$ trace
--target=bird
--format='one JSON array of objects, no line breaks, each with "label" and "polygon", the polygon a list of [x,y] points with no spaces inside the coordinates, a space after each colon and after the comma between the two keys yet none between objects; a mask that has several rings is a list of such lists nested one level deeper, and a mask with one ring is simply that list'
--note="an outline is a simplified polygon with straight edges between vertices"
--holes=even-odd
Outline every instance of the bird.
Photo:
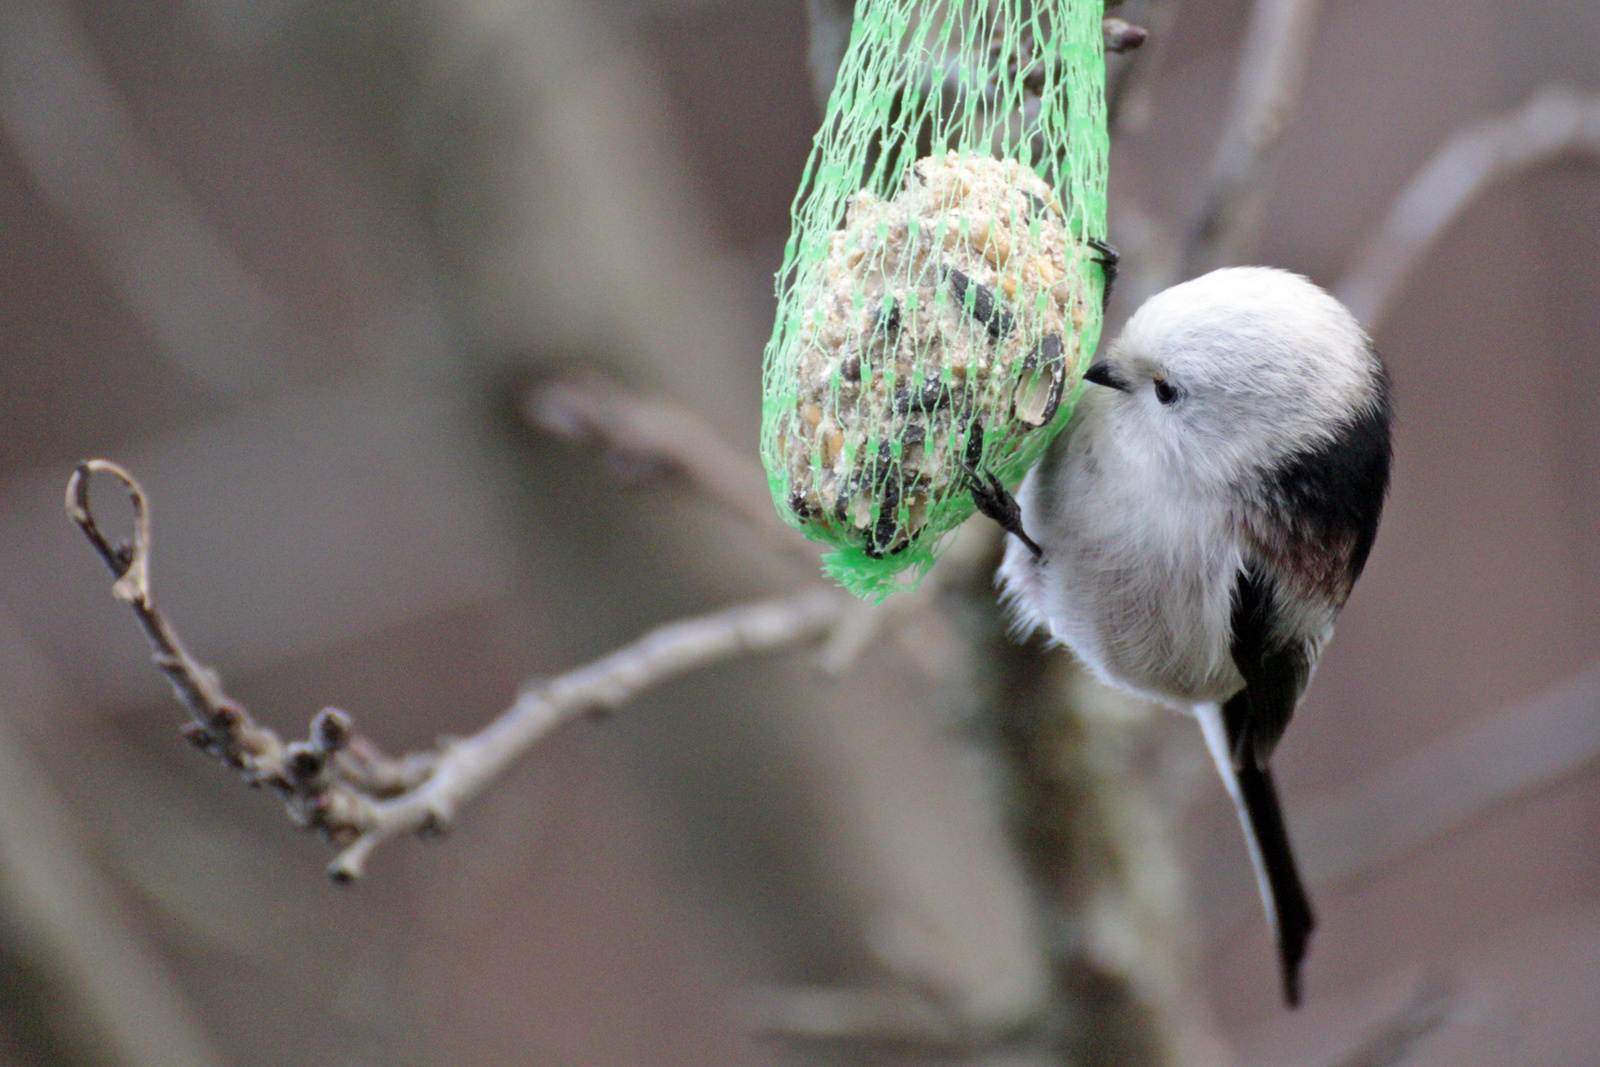
[{"label": "bird", "polygon": [[1111,686],[1193,714],[1240,819],[1276,947],[1285,1003],[1300,1003],[1302,966],[1316,920],[1295,860],[1270,763],[1373,545],[1389,483],[1392,454],[1390,382],[1386,367],[1356,319],[1339,301],[1303,276],[1267,266],[1223,268],[1164,290],[1140,305],[1104,356],[1085,370],[1085,386],[1067,426],[1023,481],[1016,502],[1034,547],[1009,538],[997,580],[1019,631],[1043,630]]}]

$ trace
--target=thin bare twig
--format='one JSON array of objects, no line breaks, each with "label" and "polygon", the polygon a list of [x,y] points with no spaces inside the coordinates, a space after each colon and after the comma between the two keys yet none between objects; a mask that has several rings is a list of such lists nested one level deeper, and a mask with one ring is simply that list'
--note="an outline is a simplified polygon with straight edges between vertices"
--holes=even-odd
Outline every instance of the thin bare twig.
[{"label": "thin bare twig", "polygon": [[671,677],[733,656],[774,650],[810,641],[826,633],[852,599],[840,591],[819,588],[788,598],[749,604],[665,625],[580,669],[525,689],[512,706],[478,735],[448,744],[439,755],[428,779],[410,792],[369,804],[367,825],[332,863],[330,873],[340,881],[359,877],[366,858],[377,845],[404,833],[433,831],[445,827],[461,804],[474,796],[524,752],[563,724],[588,713],[619,708],[643,691]]},{"label": "thin bare twig", "polygon": [[[526,689],[506,712],[474,736],[442,743],[440,749],[390,759],[359,734],[347,713],[328,707],[313,717],[306,740],[285,743],[225,692],[218,674],[191,655],[152,597],[149,572],[150,516],[144,490],[130,473],[107,460],[81,462],[67,484],[66,509],[114,574],[113,596],[132,607],[153,647],[154,659],[193,718],[184,733],[194,744],[240,770],[251,785],[270,785],[284,795],[291,817],[301,826],[318,831],[342,849],[328,869],[336,881],[359,878],[374,848],[402,834],[442,830],[458,810],[539,740],[582,714],[615,708],[669,677],[737,655],[773,650],[817,639],[830,629],[854,601],[841,591],[819,588],[788,598],[750,604],[666,625],[584,667]],[[135,515],[132,541],[114,543],[101,529],[88,500],[94,474],[113,476],[128,491]]]},{"label": "thin bare twig", "polygon": [[1522,108],[1454,132],[1395,198],[1385,218],[1364,241],[1335,292],[1369,330],[1376,329],[1426,253],[1467,205],[1493,184],[1572,152],[1600,156],[1600,96],[1560,87],[1547,87],[1534,94]]},{"label": "thin bare twig", "polygon": [[[280,788],[291,787],[284,747],[273,732],[258,725],[241,706],[226,694],[216,673],[195,659],[154,603],[149,582],[150,514],[143,488],[132,475],[119,466],[101,458],[80,462],[68,482],[65,508],[115,575],[112,596],[132,607],[153,648],[155,664],[165,673],[177,696],[194,717],[185,732],[188,739],[243,772],[252,785],[270,784]],[[132,541],[111,542],[101,530],[89,502],[90,479],[95,474],[107,474],[120,481],[129,494],[133,510],[134,528]]]},{"label": "thin bare twig", "polygon": [[1230,110],[1212,163],[1206,197],[1190,231],[1183,271],[1189,277],[1236,260],[1252,237],[1255,223],[1268,192],[1267,170],[1302,91],[1306,61],[1315,29],[1319,0],[1256,0],[1241,57]]}]

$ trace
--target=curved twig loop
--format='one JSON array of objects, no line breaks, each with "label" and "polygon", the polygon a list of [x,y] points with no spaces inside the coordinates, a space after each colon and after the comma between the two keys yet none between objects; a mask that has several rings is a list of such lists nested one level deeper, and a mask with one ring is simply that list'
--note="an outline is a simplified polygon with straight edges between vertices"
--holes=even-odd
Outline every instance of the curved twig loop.
[{"label": "curved twig loop", "polygon": [[[79,462],[69,480],[66,492],[66,508],[71,518],[81,529],[116,577],[112,592],[117,599],[126,603],[141,603],[149,598],[148,552],[150,543],[150,521],[148,505],[142,486],[129,472],[114,462],[97,458]],[[133,541],[113,544],[104,535],[90,505],[89,491],[92,475],[97,473],[109,474],[121,482],[128,492],[134,515]]]}]

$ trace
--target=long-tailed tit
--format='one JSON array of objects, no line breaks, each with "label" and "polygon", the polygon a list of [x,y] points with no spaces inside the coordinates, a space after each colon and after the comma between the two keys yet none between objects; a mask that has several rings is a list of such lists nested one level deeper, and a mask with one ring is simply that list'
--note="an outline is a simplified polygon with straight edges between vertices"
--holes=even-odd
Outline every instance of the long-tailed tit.
[{"label": "long-tailed tit", "polygon": [[1251,267],[1218,270],[1155,295],[1135,313],[1105,359],[1092,365],[1073,421],[1027,478],[1019,494],[1022,524],[1043,551],[1041,556],[1011,538],[1000,573],[1005,590],[1022,625],[1044,628],[1105,681],[1146,698],[1192,710],[1241,819],[1280,956],[1284,996],[1291,1006],[1299,1002],[1299,972],[1315,920],[1293,858],[1269,763],[1371,547],[1390,475],[1390,405],[1386,371],[1355,319],[1338,301],[1303,277],[1275,269]]}]

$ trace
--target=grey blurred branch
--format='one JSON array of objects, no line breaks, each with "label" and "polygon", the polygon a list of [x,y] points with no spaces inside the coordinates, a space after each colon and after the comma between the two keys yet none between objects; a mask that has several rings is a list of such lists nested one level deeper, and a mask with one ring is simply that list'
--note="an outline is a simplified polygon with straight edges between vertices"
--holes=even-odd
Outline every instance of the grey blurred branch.
[{"label": "grey blurred branch", "polygon": [[1439,739],[1347,789],[1303,804],[1297,822],[1315,846],[1308,853],[1308,873],[1314,881],[1329,882],[1399,859],[1518,800],[1592,769],[1600,758],[1600,663],[1594,663],[1563,685]]},{"label": "grey blurred branch", "polygon": [[1229,113],[1211,165],[1206,197],[1190,231],[1183,272],[1185,278],[1236,261],[1254,235],[1255,224],[1269,191],[1268,168],[1301,94],[1306,61],[1316,26],[1319,0],[1256,0],[1244,44]]},{"label": "grey blurred branch", "polygon": [[1335,292],[1370,330],[1376,329],[1420,262],[1440,236],[1472,200],[1499,181],[1573,152],[1600,157],[1600,96],[1559,87],[1541,89],[1522,108],[1453,133],[1393,201],[1384,219],[1363,243]]},{"label": "grey blurred branch", "polygon": [[754,1031],[772,1036],[809,1041],[916,1044],[948,1048],[961,1040],[959,1023],[934,998],[906,985],[883,988],[848,988],[832,986],[803,986],[757,990],[745,999],[745,1015]]},{"label": "grey blurred branch", "polygon": [[1102,24],[1106,34],[1107,68],[1106,95],[1108,123],[1113,137],[1121,130],[1136,128],[1146,123],[1152,110],[1149,87],[1154,74],[1159,68],[1170,44],[1170,33],[1179,5],[1178,0],[1146,0],[1130,7],[1139,21],[1135,28],[1144,35],[1136,47],[1138,54],[1134,55],[1122,46],[1124,39],[1120,27],[1114,24],[1125,20],[1108,16]]},{"label": "grey blurred branch", "polygon": [[[116,577],[112,595],[132,607],[151,643],[156,661],[193,717],[184,733],[194,744],[240,770],[249,784],[272,786],[284,796],[293,820],[319,832],[342,849],[328,869],[331,876],[344,882],[360,876],[366,859],[377,846],[405,833],[437,831],[448,825],[456,811],[542,738],[581,715],[618,708],[646,689],[676,675],[730,657],[788,647],[820,638],[854,602],[838,590],[816,589],[788,598],[750,604],[668,624],[576,671],[528,687],[505,713],[474,736],[442,743],[438,750],[390,759],[355,731],[351,718],[339,709],[326,708],[313,718],[307,740],[285,743],[226,693],[216,672],[192,657],[152,596],[149,578],[150,518],[144,491],[132,474],[105,460],[89,460],[79,466],[67,485],[67,510]],[[88,500],[92,475],[104,473],[123,483],[135,511],[133,540],[113,543],[101,530]]]},{"label": "grey blurred branch", "polygon": [[[1314,884],[1328,885],[1401,860],[1504,809],[1600,766],[1600,662],[1594,662],[1563,684],[1430,743],[1344,789],[1296,802],[1295,828],[1306,845],[1306,876]],[[1253,919],[1253,909],[1242,884],[1242,873],[1230,873],[1227,883],[1204,887],[1227,928]]]},{"label": "grey blurred branch", "polygon": [[[139,917],[128,914],[113,882],[102,869],[102,857],[82,839],[82,828],[45,771],[0,718],[0,928],[6,931],[5,969],[8,1063],[69,1063],[86,1067],[220,1067],[228,1061],[204,1029],[177,976],[150,939]],[[13,1027],[19,1016],[27,1016],[26,1030],[48,1030],[43,1039],[19,1039]]]},{"label": "grey blurred branch", "polygon": [[208,389],[223,396],[248,391],[271,381],[286,352],[297,350],[283,307],[227,243],[177,177],[154,153],[98,63],[74,11],[59,0],[0,4],[0,125],[42,196],[79,233],[124,298],[172,360]]},{"label": "grey blurred branch", "polygon": [[[619,468],[645,476],[668,476],[682,479],[698,496],[720,506],[811,577],[817,573],[819,552],[778,517],[761,466],[750,456],[730,448],[720,432],[685,409],[660,399],[630,392],[596,375],[580,381],[560,381],[533,387],[525,397],[523,410],[531,425],[569,441],[599,445]],[[845,672],[886,629],[914,618],[924,624],[916,639],[905,642],[912,659],[936,675],[950,660],[954,638],[947,632],[927,632],[939,617],[932,604],[952,571],[977,562],[957,550],[915,590],[881,603],[853,602],[846,607],[817,658],[823,673],[833,678]]]},{"label": "grey blurred branch", "polygon": [[1401,1006],[1380,1022],[1355,1046],[1334,1062],[1333,1067],[1397,1067],[1411,1059],[1421,1043],[1449,1021],[1458,999],[1451,989],[1435,981],[1425,981],[1418,986]]},{"label": "grey blurred branch", "polygon": [[[1178,281],[1241,260],[1248,252],[1271,187],[1271,169],[1276,150],[1302,93],[1306,62],[1315,32],[1320,0],[1255,0],[1247,36],[1242,45],[1231,101],[1213,155],[1199,210],[1179,240],[1172,235],[1180,229],[1151,215],[1125,194],[1112,207],[1111,234],[1123,257],[1117,303],[1130,308]],[[1145,110],[1148,105],[1132,100],[1131,76],[1140,66],[1149,67],[1160,58],[1166,24],[1173,19],[1175,3],[1153,4],[1145,17],[1152,23],[1155,53],[1132,66],[1119,64],[1107,88],[1114,116]],[[1136,117],[1118,120],[1117,125],[1134,124]]]},{"label": "grey blurred branch", "polygon": [[532,425],[572,442],[598,442],[620,466],[653,474],[666,474],[683,478],[701,495],[728,511],[759,533],[793,549],[809,570],[815,571],[818,556],[780,519],[773,508],[763,472],[757,464],[728,445],[720,432],[683,408],[655,398],[630,393],[596,376],[580,381],[553,382],[531,389],[524,400],[524,412]]}]

